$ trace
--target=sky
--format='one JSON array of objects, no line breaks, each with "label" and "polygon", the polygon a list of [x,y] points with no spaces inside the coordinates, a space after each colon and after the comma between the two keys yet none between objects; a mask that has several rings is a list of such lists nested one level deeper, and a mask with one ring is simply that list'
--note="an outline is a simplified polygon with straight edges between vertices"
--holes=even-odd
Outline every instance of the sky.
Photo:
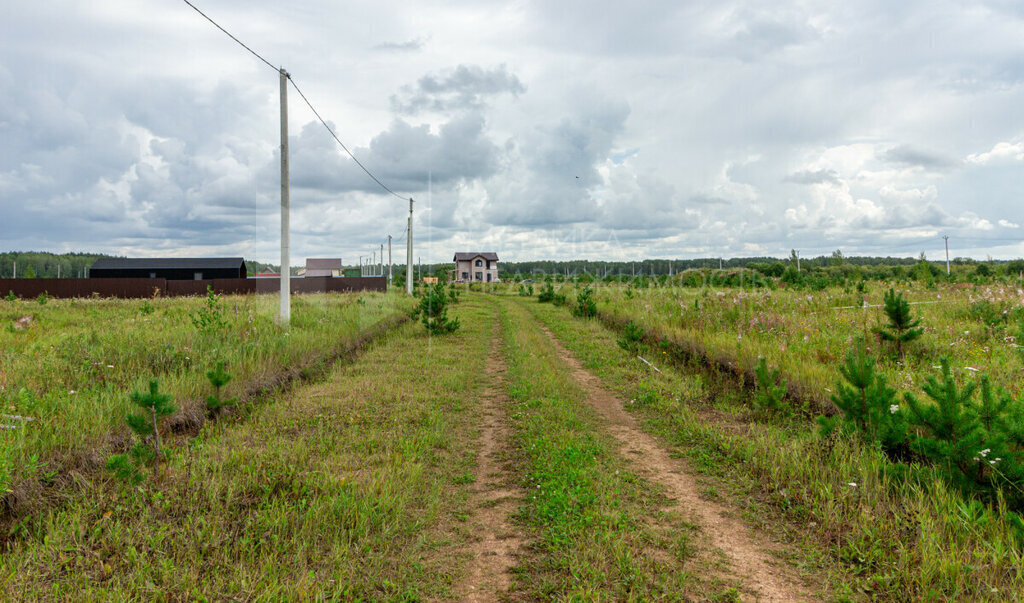
[{"label": "sky", "polygon": [[[195,5],[276,67],[283,67],[342,142],[384,185],[415,201],[414,255],[426,262],[450,261],[455,251],[496,251],[504,261],[775,256],[831,254],[945,257],[944,235],[952,257],[1024,257],[1024,4],[1012,0],[804,2],[633,0],[347,2],[195,0]],[[97,251],[133,256],[236,256],[277,263],[280,257],[280,76],[180,0],[48,0],[0,7],[0,250]],[[288,91],[291,263],[300,266],[306,257],[340,257],[351,265],[393,238],[395,263],[403,262],[408,202],[389,194],[361,171],[292,88]]]}]

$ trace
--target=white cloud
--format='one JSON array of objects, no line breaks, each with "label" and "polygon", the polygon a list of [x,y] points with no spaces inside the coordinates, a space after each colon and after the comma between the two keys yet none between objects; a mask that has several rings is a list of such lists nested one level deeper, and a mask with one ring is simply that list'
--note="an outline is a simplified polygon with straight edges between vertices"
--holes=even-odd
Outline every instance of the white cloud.
[{"label": "white cloud", "polygon": [[999,142],[993,147],[991,151],[975,154],[968,155],[965,160],[968,163],[977,165],[1000,164],[1019,162],[1024,161],[1024,142],[1013,143],[1005,142]]},{"label": "white cloud", "polygon": [[1003,219],[999,219],[997,224],[1001,227],[1008,228],[1019,228],[1019,224],[1011,222],[1007,220]]}]

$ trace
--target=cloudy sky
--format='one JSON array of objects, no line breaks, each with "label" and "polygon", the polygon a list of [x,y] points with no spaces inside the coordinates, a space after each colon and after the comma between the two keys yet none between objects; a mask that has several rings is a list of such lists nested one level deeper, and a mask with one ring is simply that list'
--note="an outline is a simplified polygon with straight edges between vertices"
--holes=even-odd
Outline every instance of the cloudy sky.
[{"label": "cloudy sky", "polygon": [[[635,1],[377,2],[195,0],[196,5],[272,63],[284,67],[345,144],[386,185],[416,200],[415,253],[425,261],[445,261],[457,250],[496,250],[504,260],[677,258],[830,253],[943,257],[943,235],[949,235],[951,256],[1024,257],[1024,4],[1012,0],[960,1],[931,0],[832,2]],[[7,4],[0,13],[0,246],[4,250],[99,251],[135,255],[237,255],[270,262],[280,257],[279,84],[276,72],[239,46],[180,0],[49,0]],[[340,255],[349,264],[387,240],[404,236],[408,204],[386,193],[356,167],[295,93],[289,89],[292,259]]]}]

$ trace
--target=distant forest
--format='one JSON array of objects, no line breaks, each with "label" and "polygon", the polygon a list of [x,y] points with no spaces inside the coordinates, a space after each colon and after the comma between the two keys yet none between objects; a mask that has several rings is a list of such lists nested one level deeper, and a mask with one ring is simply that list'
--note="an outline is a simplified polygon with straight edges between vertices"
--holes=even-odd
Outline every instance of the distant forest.
[{"label": "distant forest", "polygon": [[[765,271],[774,266],[778,273],[795,261],[795,257],[783,259],[771,257],[744,257],[746,258],[651,259],[629,262],[596,261],[584,260],[558,261],[499,262],[500,277],[507,280],[517,275],[521,278],[527,278],[532,274],[549,274],[575,276],[589,275],[599,278],[615,275],[630,276],[675,274],[688,269],[701,268],[734,268],[747,267]],[[13,278],[16,263],[18,278],[82,278],[97,258],[114,256],[104,254],[78,253],[55,254],[46,252],[1,252],[0,257],[0,278]],[[840,251],[827,255],[800,259],[801,266],[807,268],[845,265],[854,266],[911,266],[921,262],[921,257],[899,257],[843,256]],[[417,265],[418,275],[435,274],[444,278],[453,267],[451,263]],[[994,268],[1019,261],[990,260],[986,261],[957,257],[950,262],[956,266],[987,264]],[[277,272],[279,265],[247,260],[245,264],[250,275],[269,269]],[[404,264],[395,263],[394,274],[404,274]],[[928,260],[935,268],[944,267],[945,261]],[[292,266],[292,275],[296,272],[298,266]]]},{"label": "distant forest", "polygon": [[[103,254],[87,253],[73,253],[57,254],[46,252],[30,252],[0,252],[0,278],[13,278],[16,267],[18,278],[82,278],[87,274],[87,270],[97,259],[105,257],[120,257]],[[246,260],[245,264],[250,275],[267,269],[278,270],[278,266],[259,262]]]}]

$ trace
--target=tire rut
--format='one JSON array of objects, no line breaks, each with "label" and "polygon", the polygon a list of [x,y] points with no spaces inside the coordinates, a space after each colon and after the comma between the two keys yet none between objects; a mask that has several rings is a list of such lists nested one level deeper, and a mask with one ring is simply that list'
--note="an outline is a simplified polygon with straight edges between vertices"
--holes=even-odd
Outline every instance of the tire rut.
[{"label": "tire rut", "polygon": [[667,496],[678,503],[683,511],[690,514],[714,547],[723,553],[731,570],[757,601],[811,601],[816,599],[800,582],[793,569],[774,562],[766,551],[772,550],[772,544],[740,521],[730,516],[731,511],[728,507],[700,498],[698,483],[683,461],[672,458],[656,439],[639,428],[634,417],[625,411],[620,400],[605,390],[597,377],[585,369],[582,365],[557,339],[545,325],[538,324],[551,341],[561,359],[570,367],[573,377],[587,393],[588,401],[609,423],[609,432],[621,443],[626,458],[636,466],[640,475],[665,487]]},{"label": "tire rut", "polygon": [[466,548],[471,557],[464,579],[455,589],[458,600],[476,602],[497,601],[507,594],[512,584],[511,572],[526,541],[515,529],[510,518],[523,497],[513,476],[506,466],[507,451],[510,446],[511,429],[506,415],[510,404],[506,386],[507,365],[501,342],[501,323],[496,317],[485,374],[488,385],[480,399],[483,417],[471,504],[474,511],[470,529],[479,537]]}]

